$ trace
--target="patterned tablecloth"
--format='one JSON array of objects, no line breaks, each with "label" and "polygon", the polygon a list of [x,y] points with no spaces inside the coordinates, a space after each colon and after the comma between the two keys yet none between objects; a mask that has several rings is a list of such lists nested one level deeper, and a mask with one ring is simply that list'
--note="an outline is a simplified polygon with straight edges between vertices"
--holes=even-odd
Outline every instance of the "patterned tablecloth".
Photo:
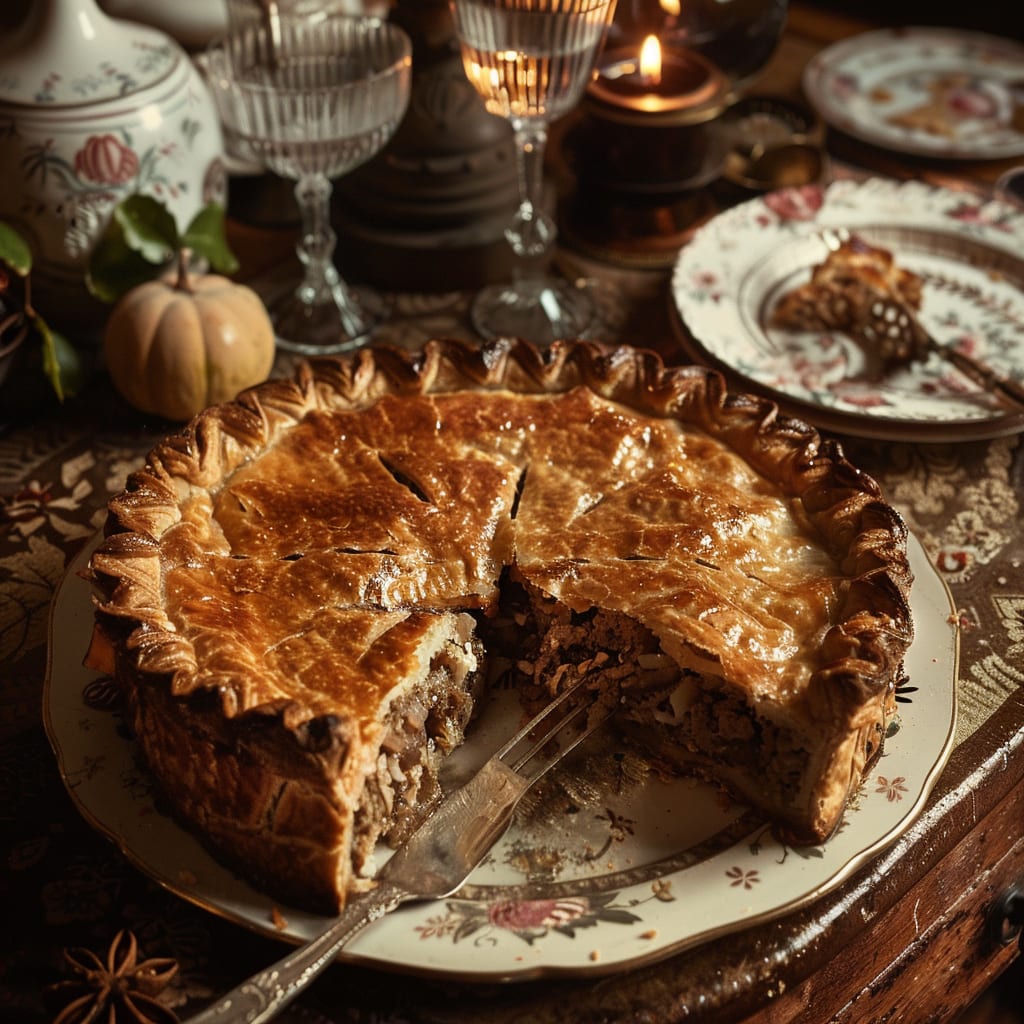
[{"label": "patterned tablecloth", "polygon": [[[172,425],[145,420],[123,406],[100,376],[81,400],[50,409],[0,435],[0,856],[0,1021],[45,1022],[87,990],[68,985],[76,977],[68,959],[98,968],[122,929],[130,931],[165,986],[148,998],[124,937],[113,954],[114,966],[135,979],[136,1004],[158,1021],[237,982],[244,974],[280,956],[283,947],[187,904],[139,872],[79,816],[66,791],[42,725],[41,708],[47,661],[48,612],[65,567],[101,527],[105,504],[150,447]],[[1024,450],[1017,436],[986,442],[923,445],[847,440],[848,454],[878,479],[920,540],[953,594],[961,626],[958,744],[1024,686],[1024,545],[1020,529],[1024,484]],[[518,1009],[524,986],[457,988],[447,983],[344,967],[334,969],[281,1018],[314,1024],[343,1021],[481,1020],[485,1009],[496,1019],[560,1019],[573,987],[570,983],[532,983],[529,1012]],[[469,334],[465,324],[466,295],[457,294],[393,298],[393,319],[379,339],[416,347],[429,336]],[[631,309],[663,294],[663,276],[640,274],[601,290],[605,340],[629,340]],[[653,335],[669,358],[674,350],[670,334],[652,313]],[[88,998],[63,1021],[84,1020]]]}]

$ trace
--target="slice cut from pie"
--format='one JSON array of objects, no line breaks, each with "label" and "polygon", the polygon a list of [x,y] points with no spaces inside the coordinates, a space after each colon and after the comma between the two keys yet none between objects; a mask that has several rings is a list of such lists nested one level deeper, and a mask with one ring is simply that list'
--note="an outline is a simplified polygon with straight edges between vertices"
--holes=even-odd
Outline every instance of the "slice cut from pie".
[{"label": "slice cut from pie", "polygon": [[840,447],[760,398],[728,392],[720,375],[697,367],[666,369],[652,352],[566,341],[543,352],[523,342],[499,342],[482,349],[439,340],[415,355],[382,348],[302,365],[294,379],[269,382],[207,412],[159,445],[110,507],[106,536],[89,564],[96,595],[96,623],[89,662],[113,673],[124,691],[137,740],[177,815],[223,858],[273,894],[331,911],[370,882],[374,844],[398,841],[437,792],[439,763],[461,741],[480,700],[489,657],[516,665],[523,705],[530,708],[582,674],[619,704],[620,734],[669,766],[712,778],[760,810],[791,843],[827,840],[881,744],[912,632],[905,526],[873,481],[850,464]]},{"label": "slice cut from pie", "polygon": [[[872,244],[856,233],[832,246],[826,259],[813,267],[810,279],[782,295],[771,312],[769,326],[786,330],[807,331],[834,331],[844,333],[861,344],[868,354],[878,357],[883,365],[919,358],[928,350],[928,336],[915,318],[921,306],[923,282],[919,275],[897,264],[893,253],[884,247]],[[887,310],[907,312],[899,335],[893,334],[885,316]]]}]

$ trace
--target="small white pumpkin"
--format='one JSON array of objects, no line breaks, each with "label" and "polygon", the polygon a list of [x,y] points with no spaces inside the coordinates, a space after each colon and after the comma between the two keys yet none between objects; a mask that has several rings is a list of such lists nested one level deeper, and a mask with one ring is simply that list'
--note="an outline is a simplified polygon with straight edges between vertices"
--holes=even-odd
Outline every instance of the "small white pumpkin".
[{"label": "small white pumpkin", "polygon": [[134,287],[122,296],[107,319],[103,338],[105,362],[116,389],[134,408],[177,421],[186,421],[210,405],[233,399],[241,390],[264,381],[272,368],[275,351],[274,331],[264,303],[251,288],[216,274],[190,275],[182,257],[177,273]]}]

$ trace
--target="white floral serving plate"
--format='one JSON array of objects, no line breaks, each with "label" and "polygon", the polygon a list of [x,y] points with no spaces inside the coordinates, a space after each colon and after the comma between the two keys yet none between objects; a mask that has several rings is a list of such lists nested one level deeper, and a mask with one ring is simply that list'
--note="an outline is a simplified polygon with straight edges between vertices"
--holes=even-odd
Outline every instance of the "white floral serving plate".
[{"label": "white floral serving plate", "polygon": [[847,229],[892,252],[898,265],[913,271],[924,279],[920,320],[940,343],[959,347],[1007,376],[1024,379],[1024,210],[962,191],[878,178],[784,189],[747,201],[709,220],[679,254],[671,278],[671,299],[687,344],[697,357],[743,378],[747,384],[819,426],[857,435],[920,441],[976,439],[1008,435],[1024,430],[1024,411],[1006,407],[936,354],[877,379],[861,347],[840,332],[779,330],[765,326],[779,297],[807,280],[828,252],[823,232]]},{"label": "white floral serving plate", "polygon": [[[900,713],[891,723],[884,751],[835,836],[819,848],[785,848],[745,807],[727,804],[714,788],[688,779],[671,783],[653,778],[639,759],[600,741],[585,751],[586,767],[563,771],[524,807],[522,816],[455,898],[405,906],[369,927],[352,942],[341,958],[406,972],[478,980],[521,980],[541,975],[609,972],[662,958],[705,941],[787,913],[831,889],[896,838],[919,813],[950,752],[954,736],[958,636],[950,594],[917,540],[911,537],[911,563],[917,578],[912,598],[916,637],[907,662],[908,684],[899,691]],[[53,604],[44,706],[46,726],[67,788],[84,817],[116,844],[135,865],[184,899],[255,930],[296,943],[312,937],[327,924],[324,918],[275,903],[220,866],[191,835],[162,812],[153,780],[139,764],[106,679],[81,667],[93,620],[88,584],[80,576],[89,548],[69,568]],[[488,715],[468,745],[467,757],[485,757],[497,744],[496,719]]]},{"label": "white floral serving plate", "polygon": [[914,155],[974,160],[1011,157],[1024,153],[1024,45],[982,33],[934,27],[875,29],[836,43],[815,55],[807,64],[803,77],[804,92],[823,118],[834,127],[879,147]]}]

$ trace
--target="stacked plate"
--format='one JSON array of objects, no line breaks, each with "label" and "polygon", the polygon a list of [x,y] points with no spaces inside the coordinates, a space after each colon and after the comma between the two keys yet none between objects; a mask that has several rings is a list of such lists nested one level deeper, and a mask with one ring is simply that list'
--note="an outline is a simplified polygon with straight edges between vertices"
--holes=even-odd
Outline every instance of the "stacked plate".
[{"label": "stacked plate", "polygon": [[975,160],[1012,157],[1024,154],[1024,45],[981,33],[941,28],[899,28],[865,32],[824,49],[809,62],[803,77],[804,92],[826,121],[847,134],[883,148],[926,157]]},{"label": "stacked plate", "polygon": [[920,320],[939,343],[954,345],[1005,375],[1024,380],[1024,209],[967,192],[909,182],[874,179],[777,190],[732,208],[704,225],[679,255],[671,279],[671,300],[683,341],[692,356],[731,372],[751,389],[767,393],[788,410],[823,427],[855,435],[920,441],[961,440],[1003,436],[1024,430],[1024,413],[995,398],[937,355],[879,376],[871,372],[863,349],[840,332],[780,330],[766,326],[779,297],[806,281],[828,254],[827,235],[840,230],[852,231],[893,253],[897,265],[918,274],[924,283]]}]

